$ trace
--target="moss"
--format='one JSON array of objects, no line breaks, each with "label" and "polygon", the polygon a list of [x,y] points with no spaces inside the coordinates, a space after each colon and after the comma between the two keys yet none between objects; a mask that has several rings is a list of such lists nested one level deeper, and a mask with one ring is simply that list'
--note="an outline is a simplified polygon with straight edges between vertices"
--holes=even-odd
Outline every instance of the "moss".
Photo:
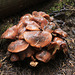
[{"label": "moss", "polygon": [[58,11],[56,10],[60,11],[61,7],[62,9],[64,4],[67,5],[74,6],[74,0],[59,0],[53,4],[52,7],[49,8],[51,9],[46,12],[54,11]]}]

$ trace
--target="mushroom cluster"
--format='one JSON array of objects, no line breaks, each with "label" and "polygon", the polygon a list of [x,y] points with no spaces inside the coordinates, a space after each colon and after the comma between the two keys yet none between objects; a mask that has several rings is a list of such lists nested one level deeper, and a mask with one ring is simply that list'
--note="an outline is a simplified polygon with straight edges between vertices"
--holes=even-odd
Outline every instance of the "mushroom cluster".
[{"label": "mushroom cluster", "polygon": [[66,54],[68,52],[67,48],[67,44],[66,44],[65,40],[64,40],[60,37],[67,37],[67,33],[65,32],[58,26],[53,22],[54,18],[49,16],[49,15],[44,12],[40,11],[41,12],[33,11],[31,16],[31,14],[26,14],[20,18],[20,20],[18,24],[13,26],[9,28],[2,34],[1,39],[13,39],[16,41],[11,42],[9,46],[8,45],[8,50],[11,54],[10,60],[13,61],[11,62],[23,60],[28,57],[28,58],[32,58],[31,59],[30,65],[32,66],[36,66],[38,64],[37,60],[41,61],[45,63],[47,63],[51,58],[52,60],[57,51],[59,51],[64,50],[62,51]]}]

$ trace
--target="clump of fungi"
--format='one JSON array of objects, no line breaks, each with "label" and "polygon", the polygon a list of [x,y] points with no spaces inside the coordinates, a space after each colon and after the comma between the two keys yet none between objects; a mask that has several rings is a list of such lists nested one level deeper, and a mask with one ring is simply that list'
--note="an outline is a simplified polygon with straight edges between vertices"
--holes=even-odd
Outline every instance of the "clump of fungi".
[{"label": "clump of fungi", "polygon": [[2,34],[1,39],[13,39],[16,41],[11,42],[9,46],[8,45],[8,50],[11,54],[10,60],[13,62],[23,60],[28,57],[28,58],[32,58],[31,59],[30,65],[35,67],[38,63],[37,60],[41,61],[45,63],[46,63],[51,59],[53,59],[55,54],[56,54],[57,51],[59,51],[63,50],[64,54],[67,54],[68,50],[67,49],[67,45],[65,41],[65,40],[62,39],[62,37],[67,37],[67,33],[65,32],[58,26],[54,23],[53,22],[54,18],[49,16],[49,15],[44,12],[40,11],[40,12],[35,11],[31,13],[33,14],[32,15],[30,14],[26,14],[23,16],[21,18],[18,24],[13,26],[9,28]]}]

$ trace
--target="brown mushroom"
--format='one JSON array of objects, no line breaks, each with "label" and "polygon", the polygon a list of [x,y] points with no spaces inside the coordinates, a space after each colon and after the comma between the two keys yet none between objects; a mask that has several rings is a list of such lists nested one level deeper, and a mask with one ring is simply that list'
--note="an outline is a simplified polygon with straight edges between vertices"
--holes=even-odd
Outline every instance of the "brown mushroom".
[{"label": "brown mushroom", "polygon": [[47,19],[49,21],[53,21],[53,17],[51,17],[47,14],[44,12],[40,11],[40,12],[35,11],[31,14],[35,17],[43,17]]},{"label": "brown mushroom", "polygon": [[50,32],[48,33],[52,33],[55,28],[55,24],[52,22],[50,22],[49,25],[45,26],[44,29],[44,30]]},{"label": "brown mushroom", "polygon": [[47,13],[41,11],[40,12],[34,11],[33,11],[32,14],[34,17],[41,17],[45,14]]},{"label": "brown mushroom", "polygon": [[66,42],[62,39],[58,37],[55,37],[53,40],[53,42],[56,42],[59,46],[65,43],[66,45]]},{"label": "brown mushroom", "polygon": [[46,18],[50,23],[51,20],[49,15],[48,14],[44,14],[43,17]]},{"label": "brown mushroom", "polygon": [[20,18],[20,20],[25,19],[29,20],[31,16],[32,18],[32,15],[30,14],[26,14]]},{"label": "brown mushroom", "polygon": [[68,36],[66,32],[65,32],[60,28],[56,29],[53,33],[55,33],[61,35],[63,37],[67,37]]},{"label": "brown mushroom", "polygon": [[8,51],[13,53],[17,53],[25,50],[25,48],[26,50],[29,45],[28,43],[23,40],[16,40],[15,42],[11,42],[11,43],[8,47]]},{"label": "brown mushroom", "polygon": [[2,38],[9,39],[15,39],[17,34],[18,34],[18,30],[16,25],[14,26],[13,26],[9,28],[2,34],[1,38],[4,39]]},{"label": "brown mushroom", "polygon": [[36,59],[37,59],[45,63],[47,63],[51,58],[51,54],[47,51],[43,51],[39,52],[35,55]]},{"label": "brown mushroom", "polygon": [[45,25],[46,26],[48,23],[48,22],[45,18],[41,17],[33,17],[29,19],[33,21],[34,21],[40,25],[43,30]]},{"label": "brown mushroom", "polygon": [[35,30],[36,31],[41,29],[35,25],[27,25],[26,28],[28,30]]},{"label": "brown mushroom", "polygon": [[54,48],[54,50],[52,54],[53,56],[56,52],[56,51],[61,49],[62,48],[65,54],[67,53],[67,49],[66,42],[62,39],[58,37],[55,37],[52,44],[53,44]]},{"label": "brown mushroom", "polygon": [[45,31],[40,32],[42,31],[29,31],[31,32],[28,31],[26,32],[24,32],[24,38],[26,41],[27,42],[31,45],[31,46],[36,47],[38,48],[43,47],[47,45],[51,42],[52,38],[52,36],[49,32]]},{"label": "brown mushroom", "polygon": [[12,62],[19,61],[20,60],[18,55],[16,54],[12,54],[10,59]]},{"label": "brown mushroom", "polygon": [[18,33],[19,35],[25,32],[26,31],[26,27],[22,27],[18,29]]}]

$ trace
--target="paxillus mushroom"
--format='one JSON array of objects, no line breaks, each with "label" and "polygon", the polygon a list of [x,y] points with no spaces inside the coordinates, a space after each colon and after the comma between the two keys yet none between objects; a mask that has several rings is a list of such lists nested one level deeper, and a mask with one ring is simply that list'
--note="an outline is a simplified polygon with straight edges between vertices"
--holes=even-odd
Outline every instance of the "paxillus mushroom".
[{"label": "paxillus mushroom", "polygon": [[37,59],[45,63],[47,63],[51,58],[51,54],[47,51],[39,51],[41,52],[37,52],[36,55],[36,59]]},{"label": "paxillus mushroom", "polygon": [[52,40],[52,36],[49,32],[45,31],[29,31],[31,32],[28,31],[26,32],[24,32],[24,38],[26,41],[27,42],[31,45],[31,46],[36,47],[38,48],[47,46],[51,41]]},{"label": "paxillus mushroom", "polygon": [[[15,39],[15,41],[10,43],[8,47],[8,50],[11,54],[10,60],[13,62],[18,61],[25,60],[25,58],[31,58],[31,60],[30,65],[35,67],[38,63],[38,61],[40,61],[46,63],[51,59],[52,59],[55,54],[56,54],[57,50],[60,51],[61,51],[61,49],[63,50],[64,54],[67,54],[68,51],[66,42],[60,37],[65,37],[63,38],[67,37],[67,33],[65,32],[58,26],[53,22],[54,18],[49,16],[49,15],[44,12],[40,11],[40,12],[35,11],[33,12],[31,13],[33,14],[26,14],[20,18],[20,20],[18,24],[13,26],[9,28],[2,34],[1,39],[5,38],[6,39]],[[55,35],[57,36],[54,36]]]}]

